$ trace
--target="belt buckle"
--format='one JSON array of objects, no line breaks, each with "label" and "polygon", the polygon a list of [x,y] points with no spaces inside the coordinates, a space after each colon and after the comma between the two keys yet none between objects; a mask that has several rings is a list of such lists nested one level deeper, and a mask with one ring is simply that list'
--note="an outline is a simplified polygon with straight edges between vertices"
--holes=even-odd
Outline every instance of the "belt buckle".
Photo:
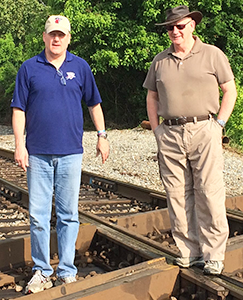
[{"label": "belt buckle", "polygon": [[185,125],[187,122],[187,117],[183,116],[181,117],[176,119],[177,126],[178,125]]}]

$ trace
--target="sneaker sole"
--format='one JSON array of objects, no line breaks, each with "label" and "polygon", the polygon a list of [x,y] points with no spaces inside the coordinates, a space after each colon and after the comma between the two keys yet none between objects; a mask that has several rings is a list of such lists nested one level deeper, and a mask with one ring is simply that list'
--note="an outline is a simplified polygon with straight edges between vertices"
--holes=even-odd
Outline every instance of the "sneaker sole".
[{"label": "sneaker sole", "polygon": [[57,279],[54,284],[54,287],[61,286],[59,285],[69,284],[74,282],[78,282],[77,281],[76,279],[72,281],[69,282],[61,281]]},{"label": "sneaker sole", "polygon": [[49,289],[53,286],[52,282],[50,281],[51,282],[47,282],[42,288],[36,289],[29,289],[24,293],[27,294],[36,293]]},{"label": "sneaker sole", "polygon": [[204,261],[199,261],[191,262],[190,264],[184,265],[181,264],[176,262],[175,260],[174,263],[174,264],[179,266],[180,267],[184,268],[188,268],[193,266],[204,267],[205,263]]},{"label": "sneaker sole", "polygon": [[217,271],[203,270],[203,273],[206,275],[220,275],[222,273],[223,269],[221,271]]}]

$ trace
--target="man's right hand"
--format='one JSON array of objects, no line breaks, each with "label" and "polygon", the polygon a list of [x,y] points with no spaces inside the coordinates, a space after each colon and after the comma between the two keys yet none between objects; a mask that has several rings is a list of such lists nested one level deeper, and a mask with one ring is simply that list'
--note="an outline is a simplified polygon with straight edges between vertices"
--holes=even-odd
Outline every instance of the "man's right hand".
[{"label": "man's right hand", "polygon": [[21,146],[23,147],[16,147],[14,157],[15,161],[19,167],[20,167],[26,172],[29,165],[29,157],[28,152],[25,146]]}]

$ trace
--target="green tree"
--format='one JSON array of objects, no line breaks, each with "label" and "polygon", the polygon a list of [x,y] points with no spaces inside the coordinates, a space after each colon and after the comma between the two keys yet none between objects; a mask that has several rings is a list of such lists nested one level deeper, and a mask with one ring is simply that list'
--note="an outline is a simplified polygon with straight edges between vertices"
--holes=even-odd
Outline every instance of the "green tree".
[{"label": "green tree", "polygon": [[[196,27],[196,33],[204,42],[216,45],[224,51],[228,57],[238,83],[239,100],[242,96],[243,40],[243,0],[197,0],[143,0],[139,1],[131,0],[88,0],[3,0],[0,4],[0,52],[2,52],[0,68],[0,95],[2,104],[5,98],[9,103],[11,93],[13,89],[16,72],[22,61],[37,54],[43,48],[42,33],[47,14],[63,14],[70,18],[72,29],[72,40],[69,50],[87,60],[95,74],[97,83],[101,92],[106,118],[109,124],[132,126],[138,125],[141,120],[147,117],[145,103],[146,91],[141,87],[153,57],[159,52],[170,46],[170,41],[163,27],[155,26],[155,23],[162,22],[165,18],[165,12],[167,8],[183,4],[188,5],[191,10],[200,10],[204,16],[203,21]],[[237,135],[237,131],[240,126],[234,119],[241,116],[242,106],[238,99],[235,111],[227,125],[227,130],[232,136]],[[241,143],[240,139],[236,140]]]},{"label": "green tree", "polygon": [[243,86],[238,83],[240,82],[237,82],[237,89],[238,95],[235,107],[229,120],[227,123],[226,130],[226,134],[230,139],[233,145],[241,146],[240,147],[242,151],[243,149],[243,121],[242,123],[243,117]]},{"label": "green tree", "polygon": [[10,100],[11,100],[14,87],[14,79],[17,73],[19,66],[23,60],[23,48],[21,44],[17,47],[14,43],[12,35],[9,33],[4,36],[5,37],[0,38],[0,115],[7,120],[10,116]]},{"label": "green tree", "polygon": [[11,33],[13,37],[15,43],[21,43],[24,45],[25,41],[25,37],[32,32],[36,34],[40,32],[41,27],[43,32],[43,22],[48,12],[46,5],[36,0],[1,0],[0,5],[0,35],[1,37],[7,33]]},{"label": "green tree", "polygon": [[0,115],[2,121],[9,122],[10,118],[10,108],[9,108],[14,88],[16,74],[22,62],[37,53],[37,48],[39,52],[43,46],[42,37],[42,32],[44,28],[43,24],[48,14],[48,7],[36,0],[2,0],[0,4]]},{"label": "green tree", "polygon": [[[208,0],[196,1],[147,0],[141,1],[128,0],[114,1],[106,0],[100,1],[66,0],[64,13],[70,18],[72,25],[72,38],[71,51],[87,60],[90,64],[96,76],[104,101],[104,106],[107,119],[119,124],[136,125],[142,119],[146,117],[145,98],[146,91],[141,87],[149,66],[154,56],[169,46],[170,42],[166,32],[162,27],[156,27],[155,23],[163,21],[165,17],[165,12],[167,8],[183,4],[188,5],[191,10],[201,10],[204,16],[203,21],[197,27],[196,32],[203,41],[216,45],[224,51],[229,59],[236,77],[240,80],[243,66],[242,39],[242,18],[242,0],[216,0],[212,2]],[[240,14],[235,14],[236,9]]]},{"label": "green tree", "polygon": [[[91,66],[93,71],[96,75],[97,83],[100,89],[104,103],[103,105],[106,113],[107,119],[114,123],[132,125],[136,125],[138,121],[145,117],[146,112],[145,107],[145,92],[142,87],[142,83],[144,79],[147,69],[150,64],[152,57],[163,49],[163,44],[168,46],[168,39],[161,39],[156,32],[155,27],[150,25],[155,22],[160,11],[159,6],[161,1],[100,1],[68,0],[65,5],[65,14],[70,18],[72,25],[72,39],[71,48],[72,52],[86,59]],[[152,31],[146,31],[146,26],[150,27]]]},{"label": "green tree", "polygon": [[243,68],[243,0],[214,0],[213,2],[208,0],[204,0],[200,1],[191,1],[189,2],[198,4],[194,6],[203,13],[204,17],[202,23],[198,28],[198,32],[201,38],[206,42],[214,45],[220,48],[228,57],[232,67],[235,77],[239,80],[240,84],[243,84],[243,78],[242,76]]}]

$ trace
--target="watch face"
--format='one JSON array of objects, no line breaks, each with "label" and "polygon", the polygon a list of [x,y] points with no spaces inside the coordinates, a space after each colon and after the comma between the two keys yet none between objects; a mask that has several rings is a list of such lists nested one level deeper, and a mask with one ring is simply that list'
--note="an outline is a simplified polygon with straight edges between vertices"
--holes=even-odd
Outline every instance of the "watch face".
[{"label": "watch face", "polygon": [[101,133],[103,134],[99,134],[98,137],[101,138],[99,137],[107,139],[107,133]]},{"label": "watch face", "polygon": [[223,127],[225,127],[226,122],[222,120],[218,119],[217,122]]}]

